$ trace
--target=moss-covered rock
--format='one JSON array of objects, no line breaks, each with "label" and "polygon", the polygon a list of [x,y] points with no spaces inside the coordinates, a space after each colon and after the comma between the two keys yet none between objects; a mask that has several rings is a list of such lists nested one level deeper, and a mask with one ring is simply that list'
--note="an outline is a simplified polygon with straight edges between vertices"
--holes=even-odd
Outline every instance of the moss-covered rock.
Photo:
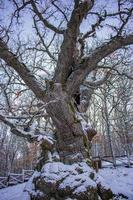
[{"label": "moss-covered rock", "polygon": [[110,200],[115,196],[111,190],[112,189],[107,188],[109,189],[106,188],[100,184],[98,184],[97,187],[97,191],[102,200]]},{"label": "moss-covered rock", "polygon": [[[98,200],[97,185],[93,179],[94,177],[94,171],[84,162],[76,164],[76,163],[72,165],[66,165],[60,162],[55,162],[53,163],[48,163],[44,165],[41,171],[41,175],[37,177],[34,178],[33,182],[35,190],[32,194],[31,196],[32,196],[32,200],[46,200],[53,197],[57,200],[64,200],[69,197],[70,198],[80,200]],[[37,191],[39,191],[41,195],[35,195],[33,197],[33,194],[36,194],[36,190]]]}]

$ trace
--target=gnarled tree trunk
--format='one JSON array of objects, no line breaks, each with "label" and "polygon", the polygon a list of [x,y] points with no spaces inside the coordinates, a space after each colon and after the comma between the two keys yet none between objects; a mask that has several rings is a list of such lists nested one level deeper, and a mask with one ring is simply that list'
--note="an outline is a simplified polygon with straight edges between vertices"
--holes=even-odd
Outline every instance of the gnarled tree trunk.
[{"label": "gnarled tree trunk", "polygon": [[[84,160],[87,156],[83,140],[84,132],[82,128],[81,121],[78,119],[76,109],[72,100],[68,96],[66,92],[62,90],[62,88],[60,84],[54,84],[53,87],[52,91],[49,91],[49,95],[48,98],[50,103],[48,104],[47,109],[48,114],[49,114],[53,121],[55,128],[56,128],[57,150],[58,151],[60,156],[60,160],[64,163],[71,164],[75,162],[79,162]],[[51,97],[52,95],[53,99],[52,103]],[[49,98],[50,95],[50,100]]]},{"label": "gnarled tree trunk", "polygon": [[[121,6],[126,8],[127,4],[118,4],[118,12],[108,13],[108,9],[104,12],[98,13],[95,0],[74,0],[71,5],[65,5],[63,1],[38,1],[31,0],[18,2],[14,0],[13,2],[16,8],[12,16],[19,18],[21,10],[29,9],[34,23],[36,34],[39,40],[34,42],[30,46],[29,50],[35,50],[35,57],[32,68],[30,62],[33,57],[29,55],[23,54],[30,58],[25,60],[25,56],[21,56],[24,49],[18,48],[16,56],[7,45],[6,40],[12,43],[9,39],[11,25],[14,25],[12,17],[7,30],[5,26],[0,26],[0,58],[19,75],[29,89],[34,93],[35,97],[42,102],[50,118],[52,119],[56,132],[55,136],[56,142],[41,134],[42,140],[41,146],[42,150],[41,158],[37,167],[37,171],[32,178],[33,186],[34,186],[30,192],[32,200],[49,200],[53,198],[57,200],[64,200],[68,198],[75,199],[93,200],[98,199],[98,194],[104,199],[109,200],[112,196],[111,190],[104,197],[105,188],[103,189],[94,179],[94,171],[87,165],[85,161],[89,154],[88,150],[90,141],[96,132],[88,127],[86,122],[83,119],[83,112],[85,113],[89,105],[89,101],[94,89],[106,81],[110,74],[110,69],[114,70],[117,65],[110,67],[107,58],[107,67],[104,68],[104,75],[99,81],[99,76],[89,82],[92,72],[97,75],[99,69],[103,68],[101,64],[104,59],[115,51],[129,45],[133,44],[133,34],[129,31],[124,30],[132,15],[132,9],[127,9],[121,13]],[[110,39],[105,37],[105,41],[100,45],[95,48],[90,48],[89,52],[85,53],[85,45],[94,39],[99,34],[98,29],[105,26],[107,17],[115,17],[120,18],[119,26],[116,27],[114,33],[110,32]],[[53,74],[51,80],[46,80],[44,85],[40,84],[40,80],[37,79],[40,66],[39,65],[46,60],[46,66],[51,58],[51,63],[55,62],[55,69]],[[27,132],[22,130],[0,113],[0,120],[11,128],[11,132],[19,136],[24,137],[31,141],[38,140],[39,136],[32,132]],[[78,99],[78,107],[75,103],[73,98],[75,97],[77,102],[78,89],[87,84],[90,89],[86,89],[81,95],[81,99]],[[54,42],[60,34],[61,43],[58,55],[55,58]],[[96,21],[93,25],[90,15],[96,14]],[[87,20],[88,27],[82,29],[83,20]],[[58,161],[54,157],[54,152],[59,154]],[[43,63],[40,69],[46,71]],[[41,53],[43,58],[38,63]],[[18,40],[20,45],[24,43],[19,39]],[[39,70],[34,74],[35,67]],[[42,83],[45,80],[42,74]],[[27,51],[27,45],[21,45],[26,47]],[[91,14],[92,7],[94,9]],[[52,24],[55,20],[56,24]],[[118,74],[121,74],[118,69]],[[54,33],[52,37],[51,32]]]},{"label": "gnarled tree trunk", "polygon": [[[46,148],[42,149],[42,155],[41,164],[38,172],[33,178],[34,189],[30,194],[32,199],[37,200],[48,200],[52,199],[59,200],[64,200],[68,198],[75,199],[98,200],[99,195],[98,192],[98,187],[96,182],[94,179],[95,173],[93,169],[88,165],[86,161],[88,156],[87,148],[89,147],[89,143],[86,147],[85,139],[87,136],[87,140],[88,144],[96,133],[91,130],[90,127],[85,129],[82,123],[82,118],[79,118],[80,113],[75,106],[73,99],[70,99],[66,92],[62,88],[61,84],[53,84],[52,87],[50,85],[47,97],[48,102],[46,110],[49,115],[52,119],[56,130],[56,144],[54,149],[59,153],[59,160],[57,161],[43,158],[48,156],[46,154]],[[112,191],[104,191],[109,192],[109,198],[113,196]],[[51,152],[51,158],[53,152],[49,149]],[[100,185],[99,188],[103,188]]]}]

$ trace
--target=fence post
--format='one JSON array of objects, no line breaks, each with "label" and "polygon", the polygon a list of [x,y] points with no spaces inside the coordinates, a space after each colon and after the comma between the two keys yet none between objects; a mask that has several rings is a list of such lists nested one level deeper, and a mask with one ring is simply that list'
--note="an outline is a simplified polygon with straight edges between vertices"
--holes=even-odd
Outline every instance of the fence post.
[{"label": "fence post", "polygon": [[24,169],[22,170],[23,182],[25,181],[24,178],[25,180],[24,173]]}]

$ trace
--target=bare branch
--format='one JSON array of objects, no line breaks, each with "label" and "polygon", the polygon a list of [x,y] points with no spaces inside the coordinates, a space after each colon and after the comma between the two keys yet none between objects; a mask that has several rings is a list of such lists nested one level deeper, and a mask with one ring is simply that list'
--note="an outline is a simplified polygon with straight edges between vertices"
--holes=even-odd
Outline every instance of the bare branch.
[{"label": "bare branch", "polygon": [[12,133],[16,135],[17,136],[25,138],[27,138],[27,140],[31,142],[32,141],[36,140],[36,136],[34,139],[34,134],[33,136],[30,132],[26,132],[17,128],[16,127],[16,126],[2,115],[0,113],[0,121],[1,121],[5,124],[10,127]]},{"label": "bare branch", "polygon": [[61,14],[62,12],[62,14],[67,22],[68,22],[67,16],[66,15],[62,10],[63,9],[59,8],[59,6],[55,4],[55,2],[56,1],[52,0],[52,4],[58,9]]},{"label": "bare branch", "polygon": [[49,50],[48,46],[46,45],[42,36],[41,35],[41,34],[38,29],[37,24],[35,20],[35,18],[33,18],[34,22],[34,24],[37,34],[39,37],[41,41],[41,42],[45,48],[45,50],[49,57],[56,62],[58,61],[56,59]]},{"label": "bare branch", "polygon": [[110,69],[110,70],[115,72],[120,76],[124,76],[128,78],[129,79],[133,80],[133,77],[124,72],[120,72],[118,69],[114,68],[107,66],[109,67],[100,66],[99,64],[99,68],[104,69]]},{"label": "bare branch", "polygon": [[131,9],[128,14],[128,15],[124,21],[124,19],[122,20],[123,22],[121,26],[118,31],[117,35],[121,35],[122,32],[124,28],[128,22],[131,16],[132,16],[133,8],[131,8]]},{"label": "bare branch", "polygon": [[83,18],[85,18],[88,13],[88,12],[93,6],[93,2],[90,0],[89,1],[85,1],[80,3],[76,6],[75,6],[73,10],[69,21],[67,25],[67,29],[64,35],[64,39],[61,46],[61,52],[60,52],[58,61],[56,69],[54,78],[56,82],[60,82],[65,83],[68,76],[69,76],[72,66],[75,61],[74,59],[75,57],[76,46],[77,38],[79,34],[79,29],[80,25],[82,22]]},{"label": "bare branch", "polygon": [[84,85],[88,85],[95,88],[98,87],[103,84],[107,81],[111,74],[111,70],[107,72],[105,76],[104,74],[104,76],[101,80],[92,82],[90,81],[86,81],[85,80]]},{"label": "bare branch", "polygon": [[0,39],[0,58],[4,60],[6,63],[6,64],[10,66],[16,71],[26,84],[33,92],[37,97],[38,98],[42,100],[46,99],[45,98],[45,91],[43,87],[38,83],[35,77],[31,72],[26,66],[25,64],[20,62],[16,56],[10,51],[5,43]]},{"label": "bare branch", "polygon": [[61,30],[56,27],[47,21],[39,11],[34,0],[31,0],[31,4],[34,12],[43,23],[44,25],[45,26],[53,31],[58,34],[64,34],[65,31],[63,30]]},{"label": "bare branch", "polygon": [[30,0],[25,2],[23,0],[23,4],[19,7],[17,2],[14,0],[13,1],[14,5],[15,3],[16,9],[13,15],[15,16],[17,13],[17,20],[19,18],[19,14],[21,10],[22,10],[28,5],[31,3]]},{"label": "bare branch", "polygon": [[97,27],[100,26],[101,22],[105,20],[105,18],[103,17],[100,16],[102,15],[98,15],[98,19],[96,23],[92,25],[91,26],[92,29],[83,35],[82,40],[84,40],[90,36],[91,35],[95,33]]},{"label": "bare branch", "polygon": [[118,37],[118,36],[114,38],[110,41],[97,48],[93,51],[91,55],[83,59],[77,69],[77,70],[74,71],[68,80],[68,92],[71,94],[75,93],[74,92],[84,80],[88,74],[92,71],[97,68],[97,65],[101,60],[115,51],[125,46],[133,44],[133,35],[129,35],[125,37]]}]

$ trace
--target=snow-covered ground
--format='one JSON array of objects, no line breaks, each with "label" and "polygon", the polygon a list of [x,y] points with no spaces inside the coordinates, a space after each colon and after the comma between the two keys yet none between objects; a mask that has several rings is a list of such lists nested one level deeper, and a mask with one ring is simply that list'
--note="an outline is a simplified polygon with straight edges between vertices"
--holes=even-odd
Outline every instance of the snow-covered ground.
[{"label": "snow-covered ground", "polygon": [[133,168],[119,167],[115,168],[106,168],[99,170],[98,175],[97,183],[98,182],[102,182],[102,185],[109,186],[113,192],[113,193],[118,194],[122,194],[128,197],[129,200],[133,200]]},{"label": "snow-covered ground", "polygon": [[[133,168],[132,168],[119,167],[115,169],[113,168],[106,168],[99,170],[99,172],[97,174],[97,182],[101,181],[103,186],[104,184],[106,188],[107,184],[112,190],[114,193],[118,194],[122,194],[128,197],[129,200],[133,200]],[[29,200],[28,194],[27,193],[23,191],[25,187],[25,183],[24,183],[16,186],[14,186],[3,189],[0,190],[0,200]]]},{"label": "snow-covered ground", "polygon": [[21,184],[19,184],[15,186],[11,186],[7,188],[1,189],[0,190],[0,200],[29,200],[29,198],[27,192],[25,192],[23,191],[25,187],[25,183]]}]

